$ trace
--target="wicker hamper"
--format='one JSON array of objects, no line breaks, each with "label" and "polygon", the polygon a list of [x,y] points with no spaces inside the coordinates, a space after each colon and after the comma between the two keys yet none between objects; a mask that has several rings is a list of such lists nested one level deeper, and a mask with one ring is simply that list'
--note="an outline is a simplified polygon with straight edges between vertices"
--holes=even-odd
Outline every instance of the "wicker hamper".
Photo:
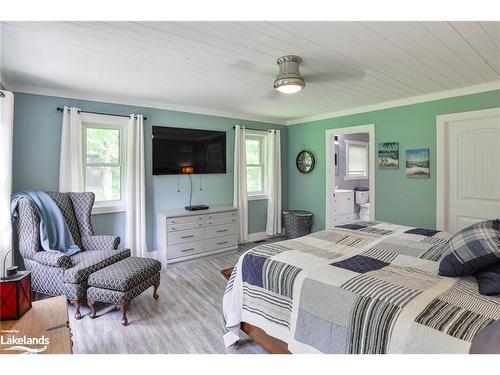
[{"label": "wicker hamper", "polygon": [[284,210],[283,213],[285,230],[285,234],[287,238],[295,238],[303,236],[309,234],[311,229],[312,219],[313,215],[311,212],[300,210]]}]

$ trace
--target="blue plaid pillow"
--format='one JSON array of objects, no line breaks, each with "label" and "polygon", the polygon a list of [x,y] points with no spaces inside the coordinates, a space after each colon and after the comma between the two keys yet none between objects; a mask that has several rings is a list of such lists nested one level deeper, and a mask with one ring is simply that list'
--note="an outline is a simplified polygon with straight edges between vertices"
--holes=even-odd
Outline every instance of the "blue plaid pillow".
[{"label": "blue plaid pillow", "polygon": [[480,222],[466,228],[460,231],[450,238],[443,249],[443,257],[439,266],[439,274],[445,276],[458,277],[468,275],[485,268],[500,261],[500,219]]}]

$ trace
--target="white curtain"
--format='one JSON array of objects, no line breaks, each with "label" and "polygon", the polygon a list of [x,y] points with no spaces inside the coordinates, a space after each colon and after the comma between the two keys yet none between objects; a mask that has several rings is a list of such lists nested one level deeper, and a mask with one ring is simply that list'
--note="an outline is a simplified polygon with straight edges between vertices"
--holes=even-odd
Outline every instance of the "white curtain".
[{"label": "white curtain", "polygon": [[131,249],[134,255],[144,257],[153,257],[152,253],[148,252],[146,236],[145,175],[144,136],[144,123],[142,115],[137,115],[131,114],[129,120],[127,134],[127,153],[126,190],[126,217],[125,240],[125,246]]},{"label": "white curtain", "polygon": [[[12,234],[10,210],[10,201],[12,185],[12,167],[13,133],[13,119],[14,97],[11,92],[0,90],[1,95],[0,100],[0,192],[0,261],[3,268],[3,261],[7,252],[12,249]],[[11,256],[11,262],[6,262],[6,266],[12,263],[12,254]],[[0,272],[4,271],[2,268]]]},{"label": "white curtain", "polygon": [[248,213],[247,190],[246,159],[246,139],[245,141],[246,132],[245,127],[235,126],[234,159],[234,196],[233,203],[234,207],[238,209],[239,241],[240,242],[245,242],[248,238]]},{"label": "white curtain", "polygon": [[267,212],[266,235],[275,235],[282,232],[282,222],[281,218],[282,212],[282,182],[281,159],[281,153],[280,130],[274,130],[269,132],[266,137],[267,149],[267,187],[268,201]]},{"label": "white curtain", "polygon": [[60,162],[59,179],[59,192],[80,192],[84,190],[83,181],[83,159],[82,140],[83,136],[82,131],[82,123],[80,109],[73,107],[69,108],[65,106],[63,112],[63,119],[61,137]]}]

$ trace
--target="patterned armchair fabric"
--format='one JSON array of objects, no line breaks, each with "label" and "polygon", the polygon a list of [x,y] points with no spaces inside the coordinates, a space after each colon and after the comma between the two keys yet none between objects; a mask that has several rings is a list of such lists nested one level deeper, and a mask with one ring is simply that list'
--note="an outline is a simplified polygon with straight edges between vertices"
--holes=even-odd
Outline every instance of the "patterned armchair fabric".
[{"label": "patterned armchair fabric", "polygon": [[39,251],[34,254],[32,258],[35,262],[48,266],[56,267],[60,267],[66,269],[71,268],[73,264],[72,263],[72,259],[68,256],[59,252],[51,251]]},{"label": "patterned armchair fabric", "polygon": [[19,249],[24,261],[26,268],[32,272],[32,285],[34,291],[50,295],[59,295],[64,294],[72,300],[78,300],[84,298],[87,287],[87,277],[93,272],[130,256],[130,250],[116,251],[120,242],[120,238],[115,236],[95,235],[91,223],[91,212],[95,197],[93,193],[70,193],[46,192],[60,208],[75,242],[82,251],[69,257],[61,253],[42,250],[40,243],[40,221],[37,211],[32,202],[26,199],[21,199],[18,204],[18,210],[17,231],[19,239]]},{"label": "patterned armchair fabric", "polygon": [[82,246],[85,251],[91,251],[112,250],[116,250],[120,242],[120,237],[109,235],[94,235],[92,236],[82,237]]},{"label": "patterned armchair fabric", "polygon": [[126,249],[127,250],[109,251],[103,251],[83,252],[75,254],[71,257],[74,266],[64,272],[63,281],[69,283],[79,283],[83,281],[86,281],[89,275],[110,265],[130,256],[130,250]]}]

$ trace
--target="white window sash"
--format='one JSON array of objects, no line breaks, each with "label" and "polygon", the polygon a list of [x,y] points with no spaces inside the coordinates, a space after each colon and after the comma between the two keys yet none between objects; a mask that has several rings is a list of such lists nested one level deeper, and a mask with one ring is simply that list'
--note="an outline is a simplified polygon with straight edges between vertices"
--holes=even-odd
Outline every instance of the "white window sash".
[{"label": "white window sash", "polygon": [[[126,172],[126,150],[127,140],[126,131],[128,123],[128,118],[115,116],[90,114],[86,113],[82,113],[82,128],[83,134],[82,138],[83,144],[82,150],[83,154],[83,162],[82,164],[84,189],[87,185],[86,180],[86,167],[120,167],[120,200],[107,200],[95,202],[92,210],[92,214],[101,214],[125,211],[125,190]],[[86,132],[88,128],[95,129],[103,129],[118,130],[120,144],[119,161],[116,163],[87,163],[87,143]]]},{"label": "white window sash", "polygon": [[[369,143],[367,142],[349,140],[345,140],[346,148],[346,172],[344,180],[354,180],[367,179],[369,178],[368,174],[369,162]],[[349,151],[350,147],[356,147],[364,149],[364,154],[365,158],[364,162],[365,170],[350,170]]]},{"label": "white window sash", "polygon": [[267,199],[267,190],[266,167],[265,163],[266,157],[266,144],[265,140],[266,134],[262,132],[247,130],[246,133],[246,140],[257,140],[259,143],[259,164],[251,164],[247,163],[245,167],[260,167],[261,183],[261,189],[257,191],[247,191],[248,200],[260,200]]}]

